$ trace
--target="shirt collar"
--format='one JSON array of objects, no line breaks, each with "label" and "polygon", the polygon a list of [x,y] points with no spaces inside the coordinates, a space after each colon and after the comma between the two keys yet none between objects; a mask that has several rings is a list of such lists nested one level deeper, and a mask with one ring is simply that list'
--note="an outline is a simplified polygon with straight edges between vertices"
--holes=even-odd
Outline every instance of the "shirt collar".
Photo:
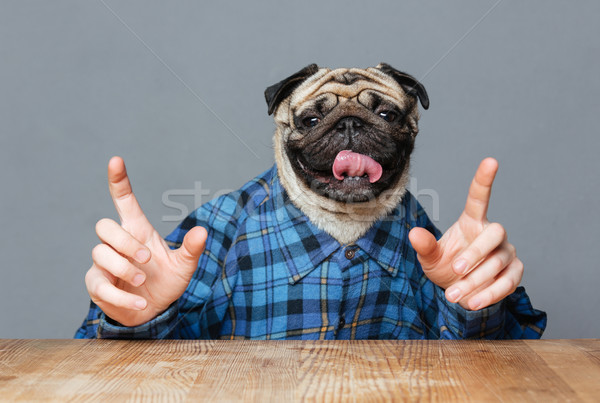
[{"label": "shirt collar", "polygon": [[381,267],[393,277],[397,275],[401,264],[411,247],[408,241],[408,233],[411,227],[407,222],[405,218],[405,206],[403,201],[385,217],[379,220],[361,237],[355,243],[373,259],[377,261]]},{"label": "shirt collar", "polygon": [[[335,238],[315,226],[301,210],[294,205],[280,183],[276,166],[273,166],[269,187],[272,189],[270,193],[271,212],[275,235],[289,271],[288,278],[290,284],[296,283],[317,267],[328,257],[342,246]],[[378,262],[382,268],[392,276],[397,275],[402,257],[406,254],[408,246],[407,236],[409,228],[405,225],[404,213],[404,203],[397,207],[386,217],[376,222],[355,244],[367,253],[370,257]]]},{"label": "shirt collar", "polygon": [[272,222],[280,250],[284,257],[289,273],[288,277],[290,285],[296,283],[318,266],[341,246],[339,242],[325,232],[317,228],[300,209],[294,205],[280,183],[275,165],[272,171],[271,186],[271,196],[269,202],[271,206]]}]

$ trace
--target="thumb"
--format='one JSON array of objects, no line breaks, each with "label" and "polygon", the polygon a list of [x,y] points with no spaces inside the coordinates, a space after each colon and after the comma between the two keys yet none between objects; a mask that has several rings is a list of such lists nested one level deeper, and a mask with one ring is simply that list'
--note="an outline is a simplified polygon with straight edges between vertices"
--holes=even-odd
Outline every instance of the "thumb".
[{"label": "thumb", "polygon": [[205,248],[207,236],[207,231],[203,227],[197,226],[188,231],[188,232],[185,236],[181,247],[176,252],[176,258],[180,266],[185,270],[189,270],[193,272],[197,267],[198,261]]},{"label": "thumb", "polygon": [[426,270],[433,268],[439,261],[442,255],[441,250],[434,235],[425,229],[424,228],[414,227],[409,233],[409,239],[415,251],[417,252],[419,261],[421,264],[423,269]]}]

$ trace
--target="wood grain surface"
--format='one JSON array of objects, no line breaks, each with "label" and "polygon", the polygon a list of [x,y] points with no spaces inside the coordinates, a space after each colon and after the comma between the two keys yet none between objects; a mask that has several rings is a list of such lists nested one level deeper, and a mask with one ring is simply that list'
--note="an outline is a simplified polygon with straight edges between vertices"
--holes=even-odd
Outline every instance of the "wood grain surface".
[{"label": "wood grain surface", "polygon": [[0,401],[238,401],[279,402],[302,401],[477,401],[537,402],[600,401],[600,339],[586,340],[490,341],[125,341],[101,340],[0,340]]}]

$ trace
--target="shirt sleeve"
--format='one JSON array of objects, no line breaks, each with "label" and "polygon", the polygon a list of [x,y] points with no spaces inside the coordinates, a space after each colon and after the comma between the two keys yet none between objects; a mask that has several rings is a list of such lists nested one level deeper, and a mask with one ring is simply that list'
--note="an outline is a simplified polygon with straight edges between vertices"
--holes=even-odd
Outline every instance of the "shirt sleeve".
[{"label": "shirt sleeve", "polygon": [[235,230],[234,223],[229,212],[234,211],[236,202],[230,198],[222,198],[212,203],[201,207],[181,222],[177,228],[165,239],[168,245],[174,250],[182,244],[184,237],[189,230],[198,225],[205,227],[208,233],[205,250],[199,260],[197,269],[183,295],[161,314],[148,322],[136,327],[126,327],[110,319],[95,303],[91,302],[87,317],[75,334],[75,338],[147,339],[196,339],[209,338],[203,317],[205,305],[211,298],[216,281],[222,271],[226,254],[231,242],[231,235]]},{"label": "shirt sleeve", "polygon": [[437,321],[441,339],[539,339],[544,331],[547,321],[546,313],[533,308],[524,288],[519,286],[516,291],[498,303],[477,311],[469,311],[457,304],[449,302],[445,297],[444,290],[439,287],[435,286],[438,309]]},{"label": "shirt sleeve", "polygon": [[150,321],[135,327],[127,327],[113,321],[103,313],[101,309],[94,303],[90,301],[90,310],[88,316],[81,327],[77,331],[75,337],[79,339],[88,338],[121,339],[169,339],[178,338],[177,330],[177,301],[164,312]]}]

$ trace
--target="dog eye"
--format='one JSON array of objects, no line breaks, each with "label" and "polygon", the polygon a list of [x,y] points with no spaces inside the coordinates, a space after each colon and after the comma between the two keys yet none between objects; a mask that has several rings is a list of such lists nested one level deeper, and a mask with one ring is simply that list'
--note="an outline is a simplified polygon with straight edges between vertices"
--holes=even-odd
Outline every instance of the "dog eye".
[{"label": "dog eye", "polygon": [[317,117],[307,117],[302,120],[302,124],[307,127],[313,127],[317,125],[320,121],[321,120]]},{"label": "dog eye", "polygon": [[388,122],[393,122],[398,116],[399,115],[395,112],[391,111],[383,111],[379,113],[379,116]]}]

